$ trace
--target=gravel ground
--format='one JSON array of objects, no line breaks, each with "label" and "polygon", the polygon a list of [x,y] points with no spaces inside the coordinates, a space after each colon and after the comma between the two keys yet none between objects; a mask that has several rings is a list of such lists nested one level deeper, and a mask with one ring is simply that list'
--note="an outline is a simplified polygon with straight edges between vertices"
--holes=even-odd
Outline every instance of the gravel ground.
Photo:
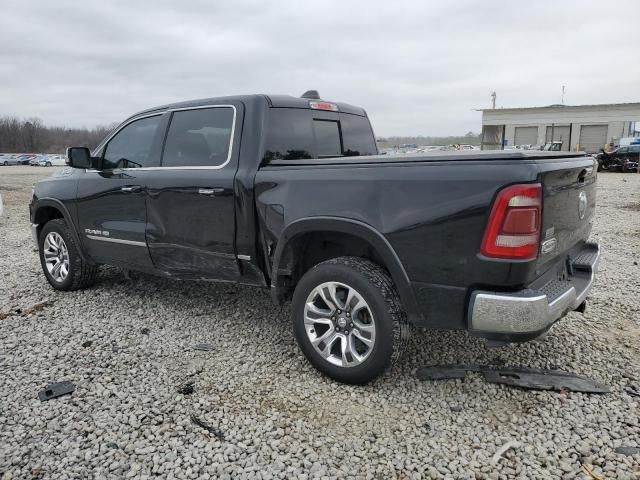
[{"label": "gravel ground", "polygon": [[[543,340],[495,349],[463,333],[416,331],[401,363],[367,387],[344,386],[324,378],[308,364],[296,346],[291,331],[288,308],[273,307],[267,292],[234,285],[176,282],[135,273],[129,280],[120,270],[103,267],[98,285],[85,291],[59,294],[47,285],[30,239],[27,205],[32,183],[52,171],[30,167],[0,167],[0,190],[6,205],[0,224],[0,472],[1,478],[294,478],[590,478],[579,469],[584,462],[605,478],[640,478],[640,454],[629,456],[614,452],[617,447],[640,447],[639,398],[626,390],[640,383],[640,175],[605,174],[599,175],[599,206],[593,235],[605,248],[598,279],[585,315],[571,313]],[[612,393],[604,395],[526,391],[484,382],[476,373],[463,380],[420,382],[414,375],[419,366],[457,362],[559,368],[589,376],[612,387]],[[40,403],[36,394],[46,383],[68,379],[78,386],[73,394]],[[494,464],[491,457],[510,440],[520,443]],[[220,431],[223,439],[192,422],[192,415]],[[177,392],[184,383],[193,382],[192,395]],[[211,343],[212,351],[193,350],[198,343]]]}]

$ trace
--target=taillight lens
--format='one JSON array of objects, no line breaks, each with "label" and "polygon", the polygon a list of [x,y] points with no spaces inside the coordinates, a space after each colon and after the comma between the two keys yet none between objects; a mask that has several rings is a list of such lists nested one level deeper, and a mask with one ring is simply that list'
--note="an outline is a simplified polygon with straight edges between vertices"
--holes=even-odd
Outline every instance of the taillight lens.
[{"label": "taillight lens", "polygon": [[509,186],[500,191],[493,205],[486,228],[481,247],[481,253],[486,257],[524,260],[537,258],[540,232],[542,197],[542,188],[540,183],[535,184],[519,184]]}]

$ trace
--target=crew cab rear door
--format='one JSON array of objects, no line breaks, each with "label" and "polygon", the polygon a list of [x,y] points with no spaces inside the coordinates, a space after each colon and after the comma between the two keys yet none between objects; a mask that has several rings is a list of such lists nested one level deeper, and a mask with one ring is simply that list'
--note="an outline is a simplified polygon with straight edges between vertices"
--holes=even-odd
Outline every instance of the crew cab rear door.
[{"label": "crew cab rear door", "polygon": [[219,280],[237,280],[240,274],[235,245],[235,210],[234,179],[238,166],[238,152],[240,144],[240,132],[243,110],[241,103],[230,105],[212,105],[177,109],[171,110],[160,167],[153,170],[147,178],[147,219],[146,238],[153,264],[158,269],[183,277],[207,278]]}]

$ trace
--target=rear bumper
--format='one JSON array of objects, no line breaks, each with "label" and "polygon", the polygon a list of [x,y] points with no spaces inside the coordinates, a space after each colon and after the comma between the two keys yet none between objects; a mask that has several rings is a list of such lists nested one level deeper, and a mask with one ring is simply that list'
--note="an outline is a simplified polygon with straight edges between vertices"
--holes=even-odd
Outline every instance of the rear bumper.
[{"label": "rear bumper", "polygon": [[529,288],[514,292],[495,292],[478,290],[471,294],[469,306],[469,327],[472,333],[493,339],[509,341],[525,341],[536,337],[548,330],[553,324],[569,312],[578,308],[585,300],[593,284],[601,250],[597,243],[586,243],[569,261],[569,276],[564,279],[554,279],[535,289]]}]

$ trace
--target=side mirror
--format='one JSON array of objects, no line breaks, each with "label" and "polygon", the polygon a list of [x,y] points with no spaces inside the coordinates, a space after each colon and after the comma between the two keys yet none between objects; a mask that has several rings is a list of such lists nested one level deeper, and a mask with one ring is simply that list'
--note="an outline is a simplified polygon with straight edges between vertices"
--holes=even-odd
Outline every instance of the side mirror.
[{"label": "side mirror", "polygon": [[69,166],[73,168],[81,168],[86,169],[92,167],[91,157],[91,153],[87,147],[69,147],[67,150],[67,159],[66,161]]}]

